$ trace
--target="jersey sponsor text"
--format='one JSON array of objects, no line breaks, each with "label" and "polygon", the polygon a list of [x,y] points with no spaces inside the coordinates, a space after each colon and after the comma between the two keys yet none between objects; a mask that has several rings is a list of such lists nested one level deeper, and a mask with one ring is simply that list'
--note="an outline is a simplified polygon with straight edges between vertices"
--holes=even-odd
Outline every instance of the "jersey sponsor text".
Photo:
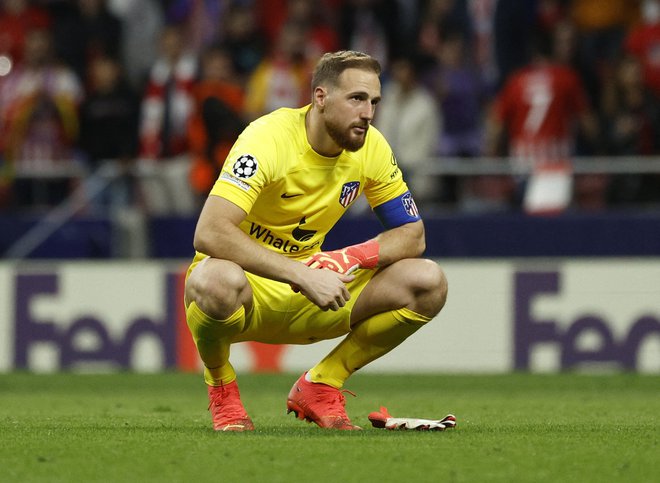
[{"label": "jersey sponsor text", "polygon": [[320,244],[319,240],[310,245],[301,246],[279,237],[269,229],[258,224],[251,223],[249,234],[261,242],[285,253],[294,253],[312,248]]}]

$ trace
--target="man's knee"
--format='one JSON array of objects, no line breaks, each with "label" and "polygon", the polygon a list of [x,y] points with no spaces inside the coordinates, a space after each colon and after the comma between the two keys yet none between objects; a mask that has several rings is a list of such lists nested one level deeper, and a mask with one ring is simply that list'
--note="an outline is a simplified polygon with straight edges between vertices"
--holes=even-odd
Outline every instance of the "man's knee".
[{"label": "man's knee", "polygon": [[433,316],[440,312],[446,303],[448,291],[448,282],[445,274],[441,267],[435,262],[431,260],[425,259],[420,261],[421,264],[416,273],[416,285],[415,290],[417,297],[417,303],[420,304],[420,309],[428,315]]},{"label": "man's knee", "polygon": [[190,275],[186,284],[186,299],[188,303],[195,301],[202,311],[211,317],[219,319],[223,319],[231,315],[238,307],[244,303],[244,295],[249,286],[246,276],[241,267],[232,262],[214,259],[206,259],[197,266]]}]

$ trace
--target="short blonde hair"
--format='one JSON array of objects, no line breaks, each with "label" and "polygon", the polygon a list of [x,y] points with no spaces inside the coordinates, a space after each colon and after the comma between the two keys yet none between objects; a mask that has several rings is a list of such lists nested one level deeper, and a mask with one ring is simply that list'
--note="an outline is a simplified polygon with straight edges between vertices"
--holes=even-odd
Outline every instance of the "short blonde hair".
[{"label": "short blonde hair", "polygon": [[317,64],[314,70],[311,83],[312,92],[317,87],[326,84],[336,86],[340,75],[347,69],[353,68],[371,71],[379,75],[381,74],[381,65],[376,59],[367,54],[356,51],[336,51],[338,52],[327,53],[323,55]]}]

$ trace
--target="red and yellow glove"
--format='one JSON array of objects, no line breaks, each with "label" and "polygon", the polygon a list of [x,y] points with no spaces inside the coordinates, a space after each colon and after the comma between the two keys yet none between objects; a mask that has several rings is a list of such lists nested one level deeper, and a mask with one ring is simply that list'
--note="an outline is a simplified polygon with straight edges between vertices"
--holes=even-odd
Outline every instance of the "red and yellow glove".
[{"label": "red and yellow glove", "polygon": [[316,253],[304,263],[311,268],[329,269],[342,274],[349,274],[359,268],[371,269],[377,267],[379,256],[379,243],[375,240],[370,240],[363,243],[351,246],[338,250]]}]

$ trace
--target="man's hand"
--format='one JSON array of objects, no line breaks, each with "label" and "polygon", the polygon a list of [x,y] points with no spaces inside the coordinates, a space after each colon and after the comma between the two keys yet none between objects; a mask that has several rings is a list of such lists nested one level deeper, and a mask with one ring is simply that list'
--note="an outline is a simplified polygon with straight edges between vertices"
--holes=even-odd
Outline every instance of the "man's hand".
[{"label": "man's hand", "polygon": [[304,263],[311,268],[325,268],[341,274],[349,274],[359,268],[375,268],[378,264],[379,243],[375,240],[370,240],[363,243],[351,246],[338,250],[316,253]]},{"label": "man's hand", "polygon": [[346,302],[350,299],[350,294],[345,284],[351,282],[355,277],[351,275],[339,274],[332,271],[320,270],[309,270],[303,267],[306,272],[304,278],[297,287],[292,285],[293,291],[300,292],[312,302],[324,311],[329,310],[336,311],[345,306]]}]

